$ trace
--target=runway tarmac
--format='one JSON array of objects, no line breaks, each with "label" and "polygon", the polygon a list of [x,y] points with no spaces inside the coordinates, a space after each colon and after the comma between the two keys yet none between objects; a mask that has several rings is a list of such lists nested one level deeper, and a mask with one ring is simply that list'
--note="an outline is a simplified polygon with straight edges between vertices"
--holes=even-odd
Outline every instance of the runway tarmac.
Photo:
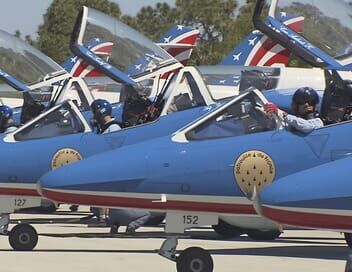
[{"label": "runway tarmac", "polygon": [[[109,234],[109,228],[96,226],[91,228],[84,224],[77,224],[78,220],[86,214],[67,213],[67,206],[57,214],[42,215],[38,214],[16,214],[11,216],[12,220],[32,223],[40,235],[37,247],[32,252],[16,252],[10,247],[6,236],[0,236],[0,248],[1,272],[36,271],[61,272],[88,272],[92,271],[117,272],[136,272],[177,271],[174,263],[158,255],[157,252],[165,236],[160,227],[141,228],[135,235],[128,235],[123,232],[125,228],[121,226],[121,233],[114,235]],[[325,231],[303,230],[287,230],[276,240],[272,242],[253,242],[245,234],[239,238],[230,240],[224,240],[218,237],[210,227],[187,231],[183,239],[179,240],[178,251],[194,245],[207,249],[212,254],[214,261],[214,271],[227,272],[271,272],[276,271],[295,272],[299,271],[322,272],[343,272],[348,251],[342,234]],[[48,220],[54,222],[49,224]]]}]

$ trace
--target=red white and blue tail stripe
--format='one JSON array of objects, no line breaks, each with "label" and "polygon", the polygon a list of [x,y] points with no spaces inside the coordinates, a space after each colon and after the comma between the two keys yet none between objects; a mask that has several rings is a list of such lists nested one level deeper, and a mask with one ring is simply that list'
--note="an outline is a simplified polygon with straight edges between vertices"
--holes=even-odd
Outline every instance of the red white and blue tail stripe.
[{"label": "red white and blue tail stripe", "polygon": [[[72,56],[63,63],[63,67],[74,77],[96,77],[103,76],[104,74],[77,56]],[[113,42],[106,42],[97,38],[89,41],[86,46],[89,49],[98,56],[108,61],[108,57],[111,55],[113,47]]]},{"label": "red white and blue tail stripe", "polygon": [[[256,66],[260,66],[287,65],[289,61],[290,52],[286,49],[260,32],[255,30],[226,57],[223,60],[220,64],[223,65],[233,65]],[[296,32],[301,32],[303,27],[304,17],[300,16],[289,15],[285,12],[280,12],[277,18],[290,28]]]},{"label": "red white and blue tail stripe", "polygon": [[191,55],[192,51],[196,44],[197,40],[199,36],[199,30],[190,28],[182,25],[178,25],[173,27],[164,35],[157,41],[157,45],[158,45],[167,51],[167,52],[184,65],[186,65]]}]

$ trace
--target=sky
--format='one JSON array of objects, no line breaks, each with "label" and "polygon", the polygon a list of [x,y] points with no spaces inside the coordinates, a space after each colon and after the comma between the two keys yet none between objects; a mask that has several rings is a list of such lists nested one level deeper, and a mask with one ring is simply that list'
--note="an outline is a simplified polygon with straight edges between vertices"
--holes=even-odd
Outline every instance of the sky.
[{"label": "sky", "polygon": [[[22,36],[31,35],[34,40],[37,36],[36,32],[39,25],[43,23],[43,15],[46,11],[46,10],[52,2],[52,0],[7,0],[6,3],[1,6],[0,13],[0,28],[10,33],[14,34],[16,30],[20,30]],[[110,1],[118,3],[123,14],[134,15],[139,11],[142,6],[155,6],[156,3],[161,2],[167,2],[170,6],[174,5],[175,0],[112,0]],[[349,0],[300,0],[301,2],[319,4],[326,3],[322,5],[328,12],[339,12],[335,7],[335,1],[341,3]],[[292,2],[292,0],[279,0],[279,2]],[[240,3],[246,0],[238,0]]]},{"label": "sky", "polygon": [[[36,32],[39,25],[43,23],[43,15],[52,2],[52,0],[7,0],[6,4],[2,4],[0,11],[0,29],[4,30],[12,34],[14,34],[16,30],[20,30],[22,36],[29,35],[36,39]],[[139,11],[142,6],[153,6],[159,2],[166,2],[170,5],[174,5],[175,0],[112,0],[112,2],[118,3],[123,14],[134,15]]]}]

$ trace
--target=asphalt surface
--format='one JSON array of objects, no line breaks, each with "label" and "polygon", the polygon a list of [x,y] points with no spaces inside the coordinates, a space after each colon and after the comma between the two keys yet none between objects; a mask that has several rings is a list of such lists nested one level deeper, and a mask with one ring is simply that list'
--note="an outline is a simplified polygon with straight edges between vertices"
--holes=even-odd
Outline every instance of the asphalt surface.
[{"label": "asphalt surface", "polygon": [[[39,234],[39,241],[37,247],[32,252],[19,252],[13,251],[9,244],[7,236],[0,236],[1,272],[23,271],[78,272],[101,271],[107,272],[126,271],[138,272],[177,271],[174,263],[158,255],[157,252],[165,237],[162,227],[155,227],[141,228],[133,235],[128,235],[124,233],[125,228],[121,226],[119,234],[111,235],[108,228],[97,225],[91,226],[85,225],[89,220],[81,219],[90,214],[80,213],[68,213],[67,206],[60,209],[58,213],[46,215],[38,214],[15,214],[11,216],[12,226],[19,221],[33,224]],[[251,241],[246,235],[230,240],[221,239],[209,227],[187,231],[179,241],[178,250],[193,246],[205,248],[211,253],[214,261],[214,271],[227,272],[265,272],[280,271],[291,272],[304,271],[335,272],[344,271],[346,257],[349,251],[341,234],[327,231],[303,230],[287,230],[276,240],[272,242],[259,242]]]}]

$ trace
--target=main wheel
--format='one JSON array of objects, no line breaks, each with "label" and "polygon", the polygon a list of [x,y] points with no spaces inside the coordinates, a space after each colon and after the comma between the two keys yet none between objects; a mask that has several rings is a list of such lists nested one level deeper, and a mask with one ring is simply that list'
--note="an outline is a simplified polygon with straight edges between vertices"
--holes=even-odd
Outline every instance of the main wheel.
[{"label": "main wheel", "polygon": [[352,247],[352,233],[344,233],[344,237],[347,244],[351,249]]},{"label": "main wheel", "polygon": [[36,245],[38,241],[38,235],[36,231],[31,225],[27,224],[19,224],[12,228],[9,234],[9,242],[11,246],[14,250],[23,251],[29,251],[33,249]]},{"label": "main wheel", "polygon": [[212,272],[213,270],[213,261],[211,255],[205,250],[201,248],[197,247],[191,247],[186,249],[178,256],[176,263],[177,271],[179,272]]},{"label": "main wheel", "polygon": [[212,225],[212,227],[217,234],[224,238],[232,238],[240,236],[243,232],[243,230],[239,228],[235,227],[220,219],[218,224],[216,225]]},{"label": "main wheel", "polygon": [[282,233],[278,230],[269,230],[265,231],[259,230],[249,230],[247,233],[249,237],[253,240],[263,241],[268,240],[274,240],[280,236],[281,234]]}]

